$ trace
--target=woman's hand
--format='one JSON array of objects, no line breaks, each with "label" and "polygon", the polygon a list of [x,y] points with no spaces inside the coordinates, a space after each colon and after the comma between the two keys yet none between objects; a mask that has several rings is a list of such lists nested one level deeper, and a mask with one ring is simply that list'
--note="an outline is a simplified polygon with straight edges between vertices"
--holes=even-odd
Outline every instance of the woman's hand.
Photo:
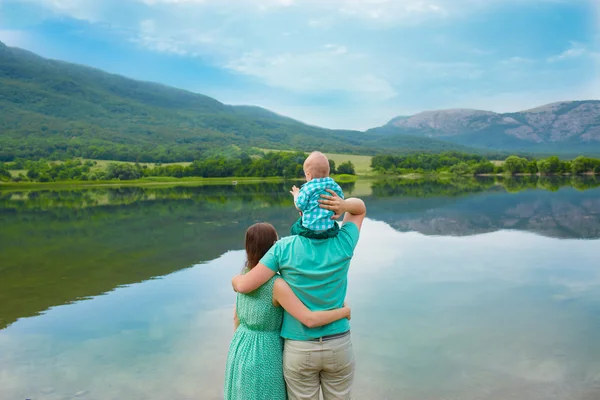
[{"label": "woman's hand", "polygon": [[321,195],[322,200],[319,200],[320,206],[321,208],[329,210],[335,212],[331,219],[336,220],[340,218],[342,214],[346,211],[345,208],[345,200],[338,196],[333,190],[327,189],[326,191],[331,195]]},{"label": "woman's hand", "polygon": [[351,320],[351,309],[345,300],[343,307],[343,308],[347,309],[347,311],[348,313],[346,318],[349,320]]}]

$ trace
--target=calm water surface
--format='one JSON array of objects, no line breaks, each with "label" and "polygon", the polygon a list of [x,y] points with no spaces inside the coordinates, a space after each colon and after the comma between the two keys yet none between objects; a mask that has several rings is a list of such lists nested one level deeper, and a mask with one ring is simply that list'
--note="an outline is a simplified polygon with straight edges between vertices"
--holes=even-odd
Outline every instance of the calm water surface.
[{"label": "calm water surface", "polygon": [[[353,308],[352,328],[357,362],[355,399],[489,400],[596,400],[600,398],[600,194],[596,181],[507,181],[502,185],[489,181],[472,180],[449,182],[360,182],[345,187],[346,194],[364,197],[370,211],[351,267],[348,300]],[[272,184],[155,189],[137,188],[19,192],[0,192],[0,400],[89,399],[221,399],[225,360],[232,333],[232,308],[235,298],[229,279],[240,270],[244,262],[243,243],[245,229],[256,221],[269,221],[285,236],[296,216],[286,185]]]}]

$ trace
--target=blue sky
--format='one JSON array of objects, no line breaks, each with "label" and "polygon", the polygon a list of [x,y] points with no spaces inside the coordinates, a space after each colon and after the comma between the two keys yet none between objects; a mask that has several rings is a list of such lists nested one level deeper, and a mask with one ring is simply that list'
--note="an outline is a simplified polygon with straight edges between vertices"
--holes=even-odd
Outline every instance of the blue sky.
[{"label": "blue sky", "polygon": [[476,108],[501,112],[522,110],[555,101],[600,98],[600,1],[586,0],[111,0],[0,0],[0,40],[10,45],[25,48],[44,56],[85,64],[138,79],[159,82],[212,96],[225,103],[258,105],[312,124],[333,128],[364,129],[384,124],[392,117],[443,108]]}]

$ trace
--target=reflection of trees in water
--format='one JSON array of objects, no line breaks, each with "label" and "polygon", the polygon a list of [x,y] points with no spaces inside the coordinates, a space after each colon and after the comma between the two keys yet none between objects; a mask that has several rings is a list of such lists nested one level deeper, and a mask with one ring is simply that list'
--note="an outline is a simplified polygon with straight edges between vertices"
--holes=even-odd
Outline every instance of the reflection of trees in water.
[{"label": "reflection of trees in water", "polygon": [[376,181],[372,186],[372,192],[374,196],[379,197],[399,196],[416,197],[447,196],[460,196],[472,193],[484,191],[493,186],[495,182],[493,178],[469,178],[447,179],[438,178],[436,179],[400,179]]},{"label": "reflection of trees in water", "polygon": [[[34,315],[52,306],[103,293],[116,287],[164,275],[199,262],[214,259],[230,250],[243,248],[244,231],[250,225],[261,220],[273,223],[282,236],[288,234],[291,225],[297,216],[289,193],[282,190],[282,186],[259,186],[260,193],[252,195],[251,188],[238,187],[208,188],[191,187],[158,189],[127,187],[72,191],[50,191],[19,193],[3,196],[0,237],[0,251],[3,257],[0,285],[0,329],[20,317]],[[23,271],[27,271],[27,279],[23,279]]]},{"label": "reflection of trees in water", "polygon": [[[253,223],[263,221],[272,222],[282,237],[286,235],[297,216],[289,190],[293,182],[285,183],[241,183],[237,185],[185,186],[173,187],[130,187],[10,192],[0,192],[1,223],[0,238],[0,252],[3,258],[0,285],[0,329],[20,317],[34,315],[52,306],[103,293],[120,285],[133,283],[169,273],[196,263],[213,259],[232,249],[243,249],[244,231]],[[354,183],[341,185],[346,190],[352,190]],[[27,279],[23,279],[23,271],[27,271]]]},{"label": "reflection of trees in water", "polygon": [[[195,202],[218,204],[226,204],[228,200],[234,198],[246,203],[260,203],[272,205],[293,205],[292,197],[289,192],[293,182],[285,183],[242,183],[235,185],[176,186],[172,187],[150,187],[132,186],[105,188],[73,189],[59,190],[44,190],[24,192],[0,192],[0,209],[44,209],[49,210],[56,207],[78,208],[120,204],[125,205],[143,201],[168,200],[178,200],[189,199]],[[340,184],[344,191],[352,191],[354,187],[354,182]]]},{"label": "reflection of trees in water", "polygon": [[450,197],[467,195],[471,193],[477,193],[486,191],[495,186],[503,187],[507,192],[516,193],[531,189],[542,189],[550,191],[556,191],[563,187],[571,186],[579,190],[587,190],[600,186],[600,181],[594,176],[534,176],[508,176],[486,177],[458,177],[448,178],[438,177],[430,179],[398,179],[375,181],[372,186],[373,195],[377,197],[402,196],[423,198],[430,197],[445,196]]},{"label": "reflection of trees in water", "polygon": [[[2,256],[2,278],[0,282],[0,329],[20,317],[34,315],[52,306],[103,293],[116,287],[167,274],[198,262],[213,259],[232,249],[242,249],[245,229],[254,222],[265,221],[273,223],[283,237],[298,214],[294,211],[288,183],[255,183],[249,184],[207,186],[98,188],[81,190],[40,191],[0,193],[0,223],[0,252]],[[600,237],[600,193],[586,189],[599,185],[595,179],[565,177],[538,179],[527,178],[510,179],[498,178],[421,181],[409,180],[373,182],[373,196],[366,199],[370,218],[382,220],[399,230],[448,235],[466,235],[508,228],[532,231],[559,237]],[[534,188],[561,187],[569,183],[579,190],[561,190],[555,193],[544,190],[523,190]],[[354,185],[343,185],[348,194]],[[502,187],[515,193],[507,193]]]}]

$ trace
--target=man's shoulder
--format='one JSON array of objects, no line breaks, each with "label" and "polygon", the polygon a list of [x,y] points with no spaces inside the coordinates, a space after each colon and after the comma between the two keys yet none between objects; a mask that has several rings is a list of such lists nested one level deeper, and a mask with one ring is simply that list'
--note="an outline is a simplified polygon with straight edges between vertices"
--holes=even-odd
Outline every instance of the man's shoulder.
[{"label": "man's shoulder", "polygon": [[337,237],[342,237],[349,238],[353,248],[357,243],[360,235],[360,231],[357,226],[354,222],[344,222]]},{"label": "man's shoulder", "polygon": [[275,244],[275,246],[277,246],[281,248],[285,248],[293,245],[303,238],[302,236],[298,235],[291,235],[279,239]]},{"label": "man's shoulder", "polygon": [[356,224],[353,222],[347,221],[349,222],[344,222],[341,227],[340,230],[356,232],[357,234],[359,231],[359,230]]}]

